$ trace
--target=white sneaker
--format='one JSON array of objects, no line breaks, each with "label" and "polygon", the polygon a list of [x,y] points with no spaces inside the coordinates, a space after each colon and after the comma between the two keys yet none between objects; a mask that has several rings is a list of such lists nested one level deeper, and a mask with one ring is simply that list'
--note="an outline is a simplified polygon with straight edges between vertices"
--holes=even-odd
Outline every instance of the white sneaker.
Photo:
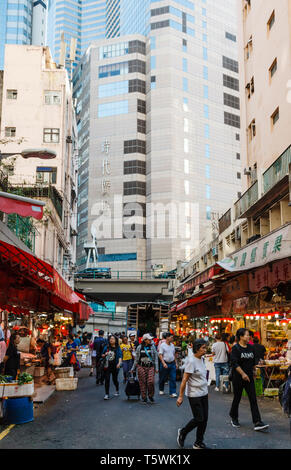
[{"label": "white sneaker", "polygon": [[159,395],[164,395],[164,391],[159,391]]},{"label": "white sneaker", "polygon": [[216,391],[219,391],[219,388],[217,387],[216,386],[214,390]]},{"label": "white sneaker", "polygon": [[120,395],[119,391],[116,391],[114,394],[114,396],[119,396]]},{"label": "white sneaker", "polygon": [[106,394],[104,397],[104,400],[109,400],[109,395]]},{"label": "white sneaker", "polygon": [[171,394],[170,397],[175,398],[178,396],[175,392],[174,394]]}]

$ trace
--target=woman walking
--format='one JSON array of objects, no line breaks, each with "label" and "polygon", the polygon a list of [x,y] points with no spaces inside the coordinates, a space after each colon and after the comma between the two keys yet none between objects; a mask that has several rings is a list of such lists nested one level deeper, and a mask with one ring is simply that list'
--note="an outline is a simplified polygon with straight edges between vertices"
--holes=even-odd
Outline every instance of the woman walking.
[{"label": "woman walking", "polygon": [[12,376],[14,380],[20,372],[20,354],[17,349],[17,345],[18,345],[20,341],[20,337],[17,333],[13,333],[10,338],[9,343],[9,345],[6,351],[5,356],[3,360],[4,364],[4,375]]},{"label": "woman walking", "polygon": [[230,412],[231,422],[233,427],[239,428],[240,424],[238,420],[238,411],[243,389],[245,389],[249,399],[254,426],[254,430],[258,431],[266,429],[270,426],[262,422],[257,402],[254,379],[255,367],[255,351],[253,346],[249,344],[250,338],[249,329],[241,328],[236,332],[237,344],[234,345],[231,352],[232,378],[234,396]]},{"label": "woman walking", "polygon": [[122,363],[124,379],[124,383],[125,385],[128,375],[128,374],[132,367],[133,363],[132,348],[131,344],[128,343],[128,338],[125,336],[122,337],[122,342],[120,346],[122,353]]},{"label": "woman walking", "polygon": [[193,417],[184,428],[178,430],[177,442],[180,448],[184,448],[184,444],[187,434],[197,427],[196,440],[193,446],[193,449],[208,449],[203,441],[208,421],[208,387],[207,370],[203,356],[207,353],[207,342],[202,339],[196,339],[193,344],[193,355],[189,355],[186,360],[185,368],[180,390],[179,396],[177,400],[177,406],[180,407],[183,402],[185,389],[193,414]]},{"label": "woman walking", "polygon": [[151,403],[154,403],[154,396],[155,390],[154,385],[155,373],[158,373],[158,356],[156,348],[152,341],[153,337],[149,334],[144,334],[142,338],[142,343],[137,347],[136,352],[134,363],[132,368],[132,372],[137,368],[138,377],[140,385],[141,392],[143,403],[147,403],[147,394]]},{"label": "woman walking", "polygon": [[105,360],[104,368],[105,384],[105,393],[104,400],[109,400],[110,379],[110,375],[112,375],[112,379],[116,389],[115,396],[119,396],[119,387],[118,376],[119,370],[121,366],[122,360],[122,353],[119,345],[118,338],[112,335],[109,338],[108,344],[106,344],[102,352],[102,356]]}]

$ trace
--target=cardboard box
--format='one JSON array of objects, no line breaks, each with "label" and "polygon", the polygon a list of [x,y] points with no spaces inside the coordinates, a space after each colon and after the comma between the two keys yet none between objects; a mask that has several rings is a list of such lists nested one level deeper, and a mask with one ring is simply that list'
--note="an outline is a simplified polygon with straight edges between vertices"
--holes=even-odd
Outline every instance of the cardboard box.
[{"label": "cardboard box", "polygon": [[35,367],[34,376],[37,377],[42,377],[45,373],[45,368],[43,367]]}]

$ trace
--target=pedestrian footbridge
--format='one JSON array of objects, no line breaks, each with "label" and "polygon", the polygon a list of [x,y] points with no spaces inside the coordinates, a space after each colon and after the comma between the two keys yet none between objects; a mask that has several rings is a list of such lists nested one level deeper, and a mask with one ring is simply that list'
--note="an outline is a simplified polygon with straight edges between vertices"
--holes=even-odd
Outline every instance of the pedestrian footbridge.
[{"label": "pedestrian footbridge", "polygon": [[111,271],[111,278],[99,277],[93,273],[89,276],[84,277],[77,274],[75,276],[75,289],[81,292],[93,301],[97,300],[132,303],[139,302],[171,301],[173,297],[173,291],[171,289],[172,280],[167,278],[155,278],[151,272],[139,272]]}]

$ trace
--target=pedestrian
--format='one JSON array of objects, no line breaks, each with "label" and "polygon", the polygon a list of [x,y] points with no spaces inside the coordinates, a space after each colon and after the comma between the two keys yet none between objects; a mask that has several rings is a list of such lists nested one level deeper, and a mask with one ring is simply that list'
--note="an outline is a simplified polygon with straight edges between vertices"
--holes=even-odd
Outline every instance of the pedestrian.
[{"label": "pedestrian", "polygon": [[2,372],[2,370],[4,366],[4,362],[3,362],[6,352],[6,345],[4,331],[4,322],[1,322],[0,325],[0,375]]},{"label": "pedestrian", "polygon": [[193,429],[197,428],[196,436],[196,440],[192,447],[195,449],[207,449],[206,444],[203,442],[208,420],[208,382],[207,371],[204,358],[203,357],[207,351],[207,342],[202,339],[196,339],[193,343],[193,355],[189,355],[186,360],[184,373],[177,402],[178,408],[182,405],[184,397],[184,392],[188,399],[192,411],[193,417],[186,426],[178,430],[177,442],[180,448],[183,448],[186,437]]},{"label": "pedestrian", "polygon": [[176,368],[177,366],[176,361],[176,357],[175,346],[172,344],[174,339],[172,333],[166,333],[165,338],[165,342],[160,345],[159,352],[159,357],[161,362],[160,367],[159,393],[159,394],[164,396],[164,386],[167,379],[169,376],[169,387],[170,397],[177,397],[176,388]]},{"label": "pedestrian", "polygon": [[4,366],[4,375],[12,376],[14,380],[15,380],[20,372],[20,354],[17,349],[17,346],[20,342],[20,337],[18,333],[13,333],[10,338],[8,347],[6,351],[5,356],[3,360]]},{"label": "pedestrian", "polygon": [[237,336],[233,335],[231,336],[230,336],[229,340],[230,341],[228,342],[231,350],[233,347],[236,343],[236,337]]},{"label": "pedestrian", "polygon": [[103,351],[106,344],[107,344],[107,340],[104,337],[104,330],[99,330],[98,336],[94,338],[93,348],[93,352],[95,352],[95,356],[96,376],[96,385],[103,385],[104,381],[104,362],[102,358]]},{"label": "pedestrian", "polygon": [[232,349],[231,353],[232,379],[234,396],[230,412],[231,422],[232,426],[237,428],[241,426],[238,419],[238,411],[243,389],[245,389],[249,399],[254,427],[255,432],[268,428],[270,426],[263,423],[260,414],[258,407],[256,395],[254,379],[255,369],[255,351],[253,346],[249,344],[250,338],[249,330],[245,328],[241,328],[236,332],[237,344]]},{"label": "pedestrian", "polygon": [[158,373],[158,357],[155,345],[152,343],[153,337],[149,334],[144,334],[142,338],[142,343],[136,348],[136,354],[133,366],[131,372],[134,372],[137,367],[138,376],[143,403],[147,403],[147,394],[151,403],[154,403],[154,399],[155,387],[154,385],[155,373]]},{"label": "pedestrian", "polygon": [[[216,376],[216,384],[215,391],[219,391],[220,381],[220,375],[229,375],[228,353],[228,349],[226,345],[222,340],[221,334],[216,336],[216,341],[212,347],[212,353],[214,357],[214,364]],[[230,386],[228,380],[223,386],[226,392]]]},{"label": "pedestrian", "polygon": [[79,347],[81,344],[80,336],[79,334],[75,334],[74,337],[75,344]]},{"label": "pedestrian", "polygon": [[81,343],[83,346],[87,346],[89,343],[89,339],[87,331],[86,333],[85,331],[82,335],[82,339]]},{"label": "pedestrian", "polygon": [[138,346],[139,346],[139,342],[136,338],[136,337],[135,333],[130,333],[129,336],[129,341],[131,345],[133,351],[135,351]]},{"label": "pedestrian", "polygon": [[77,354],[76,354],[79,349],[77,342],[75,340],[74,335],[70,334],[69,334],[68,338],[68,342],[66,344],[66,353],[67,351],[66,364],[68,366],[73,366],[75,372],[81,369],[79,362],[77,358]]},{"label": "pedestrian", "polygon": [[130,370],[131,370],[133,363],[132,349],[131,344],[128,343],[128,339],[125,335],[122,339],[122,344],[121,342],[120,348],[122,352],[122,363],[124,378],[124,382],[125,384]]},{"label": "pedestrian", "polygon": [[109,336],[108,344],[105,345],[102,352],[102,356],[105,360],[104,368],[105,384],[105,393],[104,400],[109,400],[110,379],[110,375],[112,375],[112,379],[116,389],[115,396],[119,396],[119,387],[118,376],[119,370],[121,366],[122,360],[122,354],[117,337],[113,335]]}]

